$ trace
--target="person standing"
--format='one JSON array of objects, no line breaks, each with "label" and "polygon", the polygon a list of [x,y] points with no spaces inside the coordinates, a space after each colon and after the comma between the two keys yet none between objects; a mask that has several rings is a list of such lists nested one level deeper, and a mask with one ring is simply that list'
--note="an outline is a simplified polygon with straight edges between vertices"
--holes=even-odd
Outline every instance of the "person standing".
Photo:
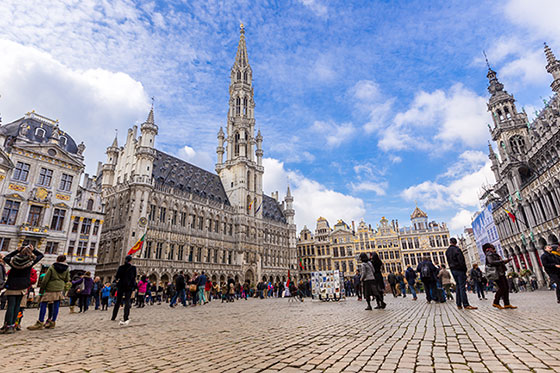
[{"label": "person standing", "polygon": [[458,309],[465,309],[472,310],[477,309],[477,307],[471,306],[468,300],[466,288],[467,270],[465,259],[461,249],[457,247],[457,241],[454,237],[450,239],[450,245],[446,251],[446,255],[447,261],[456,284],[456,302]]},{"label": "person standing", "polygon": [[81,286],[77,289],[81,289],[79,292],[79,311],[80,313],[84,312],[85,313],[89,308],[90,297],[92,292],[94,282],[89,271],[88,271],[72,284]]},{"label": "person standing", "polygon": [[439,277],[444,291],[444,295],[448,298],[452,300],[454,299],[452,295],[451,288],[452,283],[451,280],[451,275],[447,269],[446,268],[445,264],[441,264],[441,268],[438,274],[438,278]]},{"label": "person standing", "polygon": [[0,292],[4,288],[7,277],[3,259],[4,257],[1,253],[0,256]]},{"label": "person standing", "polygon": [[436,278],[438,270],[431,261],[430,256],[425,256],[422,262],[417,266],[417,271],[420,275],[420,279],[424,285],[424,287],[426,294],[427,303],[431,303],[432,300],[437,302],[436,291]]},{"label": "person standing", "polygon": [[[518,307],[510,305],[509,294],[509,288],[508,281],[506,277],[506,264],[513,259],[503,260],[497,252],[492,244],[487,243],[482,246],[482,248],[486,256],[486,269],[488,278],[494,281],[498,289],[497,289],[493,303],[493,307],[500,309],[515,309]],[[489,270],[493,270],[495,273],[495,277],[493,278],[489,275]],[[503,300],[504,306],[500,306],[500,300]]]},{"label": "person standing", "polygon": [[31,286],[31,268],[45,256],[31,245],[21,247],[4,257],[4,262],[11,267],[5,284],[7,300],[7,309],[5,315],[4,326],[0,329],[0,333],[5,334],[11,334],[15,333],[15,326],[18,315],[20,311],[20,306],[23,298],[27,293],[28,288]]},{"label": "person standing", "polygon": [[[361,272],[360,270],[361,276],[360,278],[363,285],[364,293],[364,297],[367,303],[367,306],[365,310],[372,310],[371,303],[371,298],[378,299],[379,294],[379,290],[376,282],[374,274],[375,270],[372,263],[368,259],[367,255],[364,253],[360,253],[360,260],[362,261]],[[381,308],[379,305],[375,308]]]},{"label": "person standing", "polygon": [[362,289],[360,279],[360,274],[358,270],[356,270],[356,272],[353,278],[353,284],[355,291],[356,294],[359,302],[360,301],[362,300]]},{"label": "person standing", "polygon": [[397,282],[399,286],[400,293],[401,293],[403,297],[406,297],[406,288],[404,280],[404,277],[401,271],[396,276]]},{"label": "person standing", "polygon": [[470,276],[473,282],[475,290],[477,293],[479,299],[483,299],[486,300],[484,292],[483,279],[483,274],[481,270],[479,269],[478,264],[474,263],[472,268],[470,272]]},{"label": "person standing", "polygon": [[541,261],[544,268],[550,279],[550,281],[556,285],[556,291],[557,303],[560,303],[560,252],[558,252],[558,244],[554,244],[550,246],[545,246],[544,251],[541,257]]},{"label": "person standing", "polygon": [[198,288],[198,300],[200,305],[202,305],[206,303],[207,302],[204,291],[206,286],[207,278],[204,272],[203,270],[198,278],[197,284]]},{"label": "person standing", "polygon": [[[49,267],[44,277],[42,278],[39,293],[41,297],[39,307],[39,317],[37,323],[29,327],[26,329],[32,330],[51,329],[55,327],[57,318],[59,312],[60,302],[63,298],[63,291],[67,283],[70,282],[70,277],[68,265],[66,263],[66,255],[59,255],[55,263]],[[47,308],[49,308],[49,316],[46,322],[44,322]],[[50,303],[52,303],[52,308],[49,307]]]},{"label": "person standing", "polygon": [[137,297],[137,308],[141,308],[145,306],[145,299],[147,291],[148,286],[149,284],[146,275],[142,275],[140,281],[138,282]]},{"label": "person standing", "polygon": [[130,301],[132,293],[136,287],[136,278],[137,272],[136,268],[132,263],[132,256],[128,254],[125,258],[125,263],[118,268],[115,280],[117,281],[117,292],[116,301],[114,306],[111,320],[115,322],[121,304],[124,300],[124,310],[123,321],[120,322],[120,325],[129,325]]},{"label": "person standing", "polygon": [[413,301],[417,300],[417,296],[415,286],[416,279],[417,275],[415,270],[409,265],[408,266],[405,272],[405,277],[408,284],[408,286],[409,290],[413,297]]},{"label": "person standing", "polygon": [[110,296],[111,288],[109,283],[106,283],[104,287],[102,288],[101,293],[101,311],[108,310],[108,305]]},{"label": "person standing", "polygon": [[176,291],[170,302],[170,307],[174,307],[177,301],[177,298],[180,298],[182,304],[185,308],[187,306],[186,299],[186,285],[184,276],[184,272],[183,274],[182,270],[176,278],[175,283],[175,289]]},{"label": "person standing", "polygon": [[204,294],[207,302],[209,302],[211,301],[211,297],[212,283],[210,279],[207,279],[207,281],[204,288]]},{"label": "person standing", "polygon": [[386,304],[383,299],[384,297],[385,285],[383,276],[382,271],[383,267],[383,263],[379,256],[375,251],[370,254],[370,260],[373,265],[375,271],[374,275],[378,289],[378,305],[381,308],[385,308]]},{"label": "person standing", "polygon": [[391,290],[392,293],[394,297],[397,297],[397,291],[396,287],[397,283],[397,279],[394,273],[390,272],[389,273],[387,277],[387,280],[389,283]]},{"label": "person standing", "polygon": [[99,310],[100,306],[100,293],[103,286],[103,285],[99,276],[95,276],[93,283],[92,296],[94,300],[95,304],[95,310]]}]

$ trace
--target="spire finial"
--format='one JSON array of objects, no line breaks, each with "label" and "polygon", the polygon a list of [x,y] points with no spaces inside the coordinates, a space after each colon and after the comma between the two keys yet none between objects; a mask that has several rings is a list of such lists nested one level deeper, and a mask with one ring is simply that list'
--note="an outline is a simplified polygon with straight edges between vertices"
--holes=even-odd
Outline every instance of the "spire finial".
[{"label": "spire finial", "polygon": [[483,49],[483,54],[485,58],[485,61],[489,70],[491,69],[488,59],[488,58],[485,51]]},{"label": "spire finial", "polygon": [[551,64],[555,62],[556,58],[549,46],[548,46],[546,42],[544,44],[544,49],[548,64]]},{"label": "spire finial", "polygon": [[244,25],[241,21],[240,26],[240,33],[243,34],[244,34],[245,30],[244,32]]},{"label": "spire finial", "polygon": [[112,147],[118,147],[118,129],[115,129],[115,136],[114,140],[112,144]]}]

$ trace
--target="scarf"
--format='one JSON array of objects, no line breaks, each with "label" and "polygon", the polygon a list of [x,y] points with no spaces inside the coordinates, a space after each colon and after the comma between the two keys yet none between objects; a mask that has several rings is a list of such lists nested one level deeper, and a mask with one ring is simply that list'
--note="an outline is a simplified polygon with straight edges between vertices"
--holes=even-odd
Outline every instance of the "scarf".
[{"label": "scarf", "polygon": [[15,269],[22,269],[30,267],[33,265],[33,261],[35,258],[34,254],[30,256],[26,255],[22,255],[21,253],[19,253],[13,257],[10,263],[11,266]]},{"label": "scarf", "polygon": [[552,250],[549,252],[552,254],[560,257],[560,252]]}]

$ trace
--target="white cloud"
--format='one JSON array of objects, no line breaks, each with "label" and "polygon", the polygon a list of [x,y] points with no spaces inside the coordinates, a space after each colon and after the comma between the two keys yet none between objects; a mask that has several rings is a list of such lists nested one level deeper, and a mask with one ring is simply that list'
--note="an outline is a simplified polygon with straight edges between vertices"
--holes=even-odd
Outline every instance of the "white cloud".
[{"label": "white cloud", "polygon": [[558,16],[560,13],[560,3],[556,0],[533,0],[529,1],[523,0],[510,0],[504,7],[505,14],[512,22],[525,27],[533,33],[535,37],[542,38],[542,37],[549,38],[560,41],[560,22],[558,22]]},{"label": "white cloud", "polygon": [[485,124],[489,119],[486,107],[486,99],[476,94],[458,82],[446,92],[439,90],[430,93],[423,91],[419,92],[415,97],[408,110],[397,114],[394,119],[393,124],[381,133],[381,137],[378,144],[383,150],[391,150],[416,149],[438,151],[446,150],[457,144],[465,145],[471,147],[479,146],[485,142],[489,135]]},{"label": "white cloud", "polygon": [[373,192],[377,194],[375,195],[382,196],[386,195],[386,190],[388,187],[388,183],[386,182],[382,182],[378,183],[365,181],[357,184],[351,183],[352,190],[355,192],[365,191],[366,192]]},{"label": "white cloud", "polygon": [[473,172],[483,166],[488,160],[488,155],[481,151],[467,150],[459,155],[458,161],[450,167],[448,169],[441,177],[449,177],[454,178],[458,177],[463,174]]},{"label": "white cloud", "polygon": [[[546,60],[543,48],[533,49],[528,50],[524,49],[520,50],[519,57],[505,64],[500,70],[500,74],[511,89],[520,89],[520,82],[527,84],[545,84],[551,81],[551,76],[547,73],[545,68],[546,64]],[[508,83],[512,81],[512,85]]]},{"label": "white cloud", "polygon": [[328,11],[328,9],[326,5],[320,0],[299,0],[300,4],[301,3],[312,11],[318,16],[319,16],[323,17],[327,15]]},{"label": "white cloud", "polygon": [[324,136],[329,146],[336,147],[347,141],[352,138],[355,133],[356,133],[356,129],[353,124],[348,122],[340,124],[338,124],[332,121],[324,122],[326,121],[315,121],[310,129]]},{"label": "white cloud", "polygon": [[186,145],[179,149],[177,156],[182,159],[201,168],[205,169],[209,171],[214,172],[215,161],[211,155],[205,152],[201,151],[197,151],[193,148],[187,145]]},{"label": "white cloud", "polygon": [[316,219],[320,216],[327,218],[330,222],[334,222],[338,219],[344,219],[348,221],[356,220],[365,215],[364,203],[361,199],[329,189],[316,181],[306,178],[297,172],[285,169],[283,162],[272,158],[263,158],[263,165],[265,169],[263,180],[263,189],[269,196],[271,192],[278,191],[284,196],[289,178],[292,194],[294,197],[294,207],[296,211],[295,219],[299,232],[305,224],[309,229],[314,230]]},{"label": "white cloud", "polygon": [[105,149],[113,140],[116,128],[122,134],[126,134],[127,128],[137,122],[145,120],[149,111],[149,100],[142,84],[126,74],[99,69],[91,69],[81,70],[69,68],[48,54],[31,47],[26,47],[10,41],[0,40],[0,84],[2,88],[0,106],[4,123],[8,123],[21,117],[27,112],[34,110],[38,113],[52,119],[59,119],[61,129],[69,133],[77,143],[84,142],[86,146],[85,157],[88,172],[95,172],[98,161],[105,161]]},{"label": "white cloud", "polygon": [[462,209],[450,220],[449,225],[450,230],[455,231],[463,231],[463,229],[471,226],[472,220],[473,212],[468,210]]},{"label": "white cloud", "polygon": [[376,82],[369,80],[361,80],[356,83],[349,91],[355,101],[356,107],[361,111],[367,113],[368,120],[363,126],[364,131],[368,134],[378,131],[383,128],[391,111],[392,106],[394,102],[394,98],[387,98],[382,95],[379,86]]}]

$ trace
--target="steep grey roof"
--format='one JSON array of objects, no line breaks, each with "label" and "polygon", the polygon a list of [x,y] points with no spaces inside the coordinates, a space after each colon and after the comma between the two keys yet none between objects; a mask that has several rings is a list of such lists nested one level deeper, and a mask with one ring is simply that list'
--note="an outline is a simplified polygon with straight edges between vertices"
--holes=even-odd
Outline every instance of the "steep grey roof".
[{"label": "steep grey roof", "polygon": [[263,194],[263,216],[265,219],[269,219],[277,221],[284,223],[287,223],[286,218],[283,213],[278,202],[274,198],[267,196]]},{"label": "steep grey roof", "polygon": [[153,166],[152,175],[155,181],[190,193],[196,194],[204,198],[224,203],[228,205],[230,204],[221,181],[218,175],[202,169],[182,160],[157,150]]},{"label": "steep grey roof", "polygon": [[[46,122],[42,122],[34,118],[28,118],[24,117],[0,127],[0,133],[8,137],[10,136],[17,137],[18,135],[36,143],[48,143],[53,134],[54,126]],[[68,152],[73,154],[77,154],[78,148],[73,138],[67,133],[59,129],[59,141],[58,139],[59,146]],[[43,137],[35,130],[38,128],[41,128],[46,131]],[[21,128],[25,128],[25,134],[22,134]],[[63,136],[66,138],[66,143],[64,144]]]}]

